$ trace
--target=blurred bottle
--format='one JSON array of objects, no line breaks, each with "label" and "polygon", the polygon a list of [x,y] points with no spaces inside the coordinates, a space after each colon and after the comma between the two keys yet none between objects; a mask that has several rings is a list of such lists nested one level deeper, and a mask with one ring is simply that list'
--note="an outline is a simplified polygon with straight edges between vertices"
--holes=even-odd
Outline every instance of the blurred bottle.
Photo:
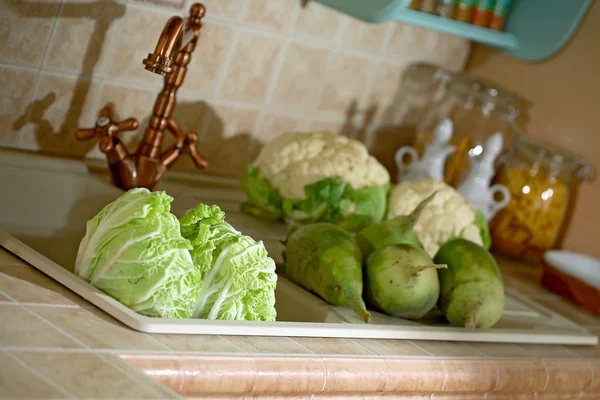
[{"label": "blurred bottle", "polygon": [[500,31],[504,30],[505,21],[511,5],[511,0],[497,0],[495,6],[493,14],[490,23],[489,28]]},{"label": "blurred bottle", "polygon": [[459,0],[457,6],[455,19],[459,21],[466,22],[470,22],[474,6],[477,0]]},{"label": "blurred bottle", "polygon": [[496,0],[479,0],[476,7],[473,10],[471,18],[471,23],[478,26],[485,27],[489,27],[493,16],[496,2]]},{"label": "blurred bottle", "polygon": [[456,14],[456,9],[458,1],[456,0],[438,0],[437,14],[445,18],[454,19]]}]

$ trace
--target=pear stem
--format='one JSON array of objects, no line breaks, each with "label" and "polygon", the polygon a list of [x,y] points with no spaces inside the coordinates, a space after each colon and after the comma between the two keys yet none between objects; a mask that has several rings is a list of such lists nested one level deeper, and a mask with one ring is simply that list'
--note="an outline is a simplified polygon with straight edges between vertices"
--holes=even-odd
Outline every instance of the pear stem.
[{"label": "pear stem", "polygon": [[447,264],[426,264],[424,265],[409,265],[409,267],[413,269],[417,274],[425,270],[433,268],[438,269],[442,269],[447,268]]},{"label": "pear stem", "polygon": [[465,323],[465,327],[469,329],[473,329],[476,328],[477,323],[477,319],[475,315],[472,313],[469,317]]}]

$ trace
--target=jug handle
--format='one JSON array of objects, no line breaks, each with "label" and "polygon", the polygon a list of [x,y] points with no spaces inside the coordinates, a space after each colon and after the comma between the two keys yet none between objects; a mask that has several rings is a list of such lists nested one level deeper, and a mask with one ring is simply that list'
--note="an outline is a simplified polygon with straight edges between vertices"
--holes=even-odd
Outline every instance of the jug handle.
[{"label": "jug handle", "polygon": [[[511,196],[510,192],[506,186],[499,184],[494,184],[489,189],[490,197],[489,212],[490,216],[489,217],[490,221],[494,217],[497,212],[507,206],[511,200]],[[497,202],[494,196],[495,193],[502,193],[502,199]]]},{"label": "jug handle", "polygon": [[[410,164],[415,165],[416,162],[418,162],[419,158],[417,151],[413,147],[407,146],[402,146],[396,151],[395,156],[395,161],[397,169],[397,182],[399,182],[402,177],[405,170]],[[404,156],[407,154],[411,156],[412,160],[411,164],[404,163]]]}]

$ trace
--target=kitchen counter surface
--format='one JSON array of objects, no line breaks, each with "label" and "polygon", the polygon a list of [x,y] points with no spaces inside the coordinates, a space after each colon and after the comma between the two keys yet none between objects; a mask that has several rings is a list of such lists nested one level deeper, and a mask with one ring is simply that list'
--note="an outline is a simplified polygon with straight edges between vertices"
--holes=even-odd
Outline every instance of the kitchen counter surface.
[{"label": "kitchen counter surface", "polygon": [[[565,399],[600,398],[600,347],[584,346],[530,345],[394,340],[176,335],[148,334],[133,331],[5,250],[0,248],[0,397],[60,398],[76,397],[141,398],[175,398],[180,396],[201,398],[275,398],[291,396],[298,399],[351,397],[370,398],[388,397],[418,399],[510,399]],[[499,259],[508,286],[595,332],[600,332],[600,319],[540,287],[538,269]]]},{"label": "kitchen counter surface", "polygon": [[[146,334],[132,330],[26,263],[0,247],[0,398],[179,398],[271,398],[292,397],[297,399],[348,398],[374,399],[384,397],[407,399],[561,399],[600,398],[600,346],[527,345],[410,340],[397,340]],[[9,166],[15,165],[21,174],[28,171],[28,185],[35,184],[45,191],[48,203],[67,204],[55,196],[74,195],[97,184],[93,180],[108,182],[104,162],[98,161],[97,166],[43,158],[22,158],[4,151],[0,159]],[[541,288],[538,269],[499,259],[506,286],[584,326],[596,334],[600,333],[600,318]],[[243,216],[239,214],[240,189],[234,180],[223,190],[223,179],[211,183],[211,178],[203,178],[201,196],[172,173],[156,187],[175,197],[172,210],[180,214],[193,203],[217,201],[234,226],[243,226]],[[77,203],[71,211],[57,206],[55,215],[46,215],[40,229],[57,229],[53,224],[82,223],[81,209]],[[244,226],[250,235],[263,238],[270,254],[277,255],[281,250],[275,227]],[[54,251],[58,261],[68,261],[69,253]],[[52,170],[52,183],[41,173],[32,172]],[[67,179],[67,174],[77,179],[88,174],[75,185]],[[67,211],[72,212],[70,223],[61,220]],[[62,249],[59,240],[48,243],[54,249]],[[27,192],[28,186],[12,186]],[[102,198],[93,198],[99,207]],[[24,219],[16,216],[13,225]],[[80,199],[86,204],[91,198]]]}]

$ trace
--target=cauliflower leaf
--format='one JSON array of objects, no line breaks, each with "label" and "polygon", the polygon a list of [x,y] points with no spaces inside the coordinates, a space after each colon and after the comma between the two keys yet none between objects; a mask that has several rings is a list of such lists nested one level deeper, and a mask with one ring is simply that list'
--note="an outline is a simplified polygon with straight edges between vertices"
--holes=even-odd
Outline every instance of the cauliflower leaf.
[{"label": "cauliflower leaf", "polygon": [[241,206],[242,211],[255,216],[265,218],[273,218],[277,219],[282,217],[282,199],[279,193],[264,176],[260,173],[259,168],[253,165],[247,165],[240,179],[240,185],[245,192],[248,200],[243,202]]}]

